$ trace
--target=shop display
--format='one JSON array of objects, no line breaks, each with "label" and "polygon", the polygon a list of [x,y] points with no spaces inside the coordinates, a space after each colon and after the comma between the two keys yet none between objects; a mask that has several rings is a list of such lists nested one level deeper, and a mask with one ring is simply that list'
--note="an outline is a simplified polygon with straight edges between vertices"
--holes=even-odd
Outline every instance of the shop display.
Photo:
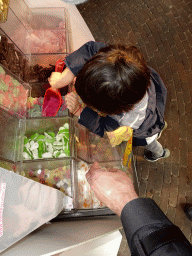
[{"label": "shop display", "polygon": [[21,117],[25,115],[26,113],[27,102],[28,94],[28,89],[27,89],[3,67],[1,65],[0,68],[0,103],[1,107],[4,107],[9,110],[10,113],[15,114],[16,114]]},{"label": "shop display", "polygon": [[[66,56],[70,53],[70,44],[68,36],[67,23],[67,17],[64,8],[35,8],[32,11],[25,8],[25,4],[20,6],[17,1],[12,1],[12,7],[7,22],[1,27],[0,44],[0,75],[0,105],[5,113],[0,113],[0,123],[3,130],[1,137],[2,150],[0,150],[1,158],[6,162],[0,161],[0,166],[8,170],[16,172],[25,177],[58,190],[65,194],[65,200],[62,201],[63,205],[63,212],[74,210],[74,212],[82,209],[93,210],[107,208],[104,204],[97,199],[94,193],[91,189],[85,175],[89,168],[91,163],[97,160],[103,170],[108,171],[112,168],[122,169],[133,179],[131,169],[127,170],[121,166],[122,156],[117,149],[112,147],[108,137],[101,138],[82,126],[75,122],[75,117],[69,117],[64,95],[69,92],[75,92],[74,81],[67,87],[60,89],[62,97],[62,103],[56,117],[44,117],[42,111],[45,92],[49,88],[48,79],[55,70],[55,64],[58,59],[65,60]],[[22,81],[30,83],[33,95],[29,94],[29,90]],[[17,119],[13,114],[17,114]]]},{"label": "shop display", "polygon": [[61,127],[60,126],[58,133],[56,134],[53,132],[44,132],[44,134],[40,134],[36,133],[27,138],[26,135],[24,139],[23,158],[26,160],[40,159],[47,158],[57,158],[68,157],[70,156],[69,135],[69,125],[70,124],[66,123]]}]

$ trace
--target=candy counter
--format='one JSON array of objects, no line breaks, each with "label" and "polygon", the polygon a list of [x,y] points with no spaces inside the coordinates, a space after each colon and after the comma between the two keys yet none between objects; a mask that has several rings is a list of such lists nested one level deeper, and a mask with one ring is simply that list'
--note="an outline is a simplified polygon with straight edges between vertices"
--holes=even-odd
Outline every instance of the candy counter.
[{"label": "candy counter", "polygon": [[[78,21],[72,24],[74,36],[78,43],[70,42],[68,13],[78,12],[72,8],[65,8],[65,4],[55,0],[51,7],[29,8],[22,0],[10,0],[10,6],[6,22],[0,24],[0,49],[3,54],[0,59],[0,122],[1,128],[0,139],[1,143],[0,152],[0,167],[7,174],[1,177],[0,171],[0,181],[7,182],[6,200],[12,199],[8,195],[15,189],[15,200],[19,202],[15,207],[16,215],[12,210],[12,203],[6,204],[4,210],[5,220],[9,219],[19,224],[18,220],[27,220],[22,229],[16,227],[13,233],[9,226],[9,222],[5,223],[6,232],[11,231],[11,236],[16,231],[16,239],[9,244],[6,243],[11,240],[10,235],[4,237],[5,249],[28,234],[24,230],[30,228],[29,233],[51,220],[52,225],[56,227],[59,220],[64,227],[70,219],[69,227],[63,229],[66,233],[63,246],[63,230],[61,237],[61,248],[73,246],[83,242],[89,239],[80,227],[76,239],[74,234],[78,228],[77,219],[93,219],[97,221],[96,217],[103,216],[105,219],[102,227],[93,222],[86,230],[92,229],[90,239],[95,238],[99,234],[104,235],[120,228],[121,224],[112,211],[96,198],[87,181],[85,175],[92,163],[97,160],[106,172],[113,168],[117,168],[126,172],[134,182],[137,189],[137,180],[135,174],[134,162],[132,160],[132,168],[128,169],[121,164],[125,147],[120,146],[112,147],[106,134],[102,139],[78,124],[77,119],[69,114],[64,101],[64,96],[67,92],[67,87],[62,93],[63,103],[56,117],[42,117],[42,105],[45,92],[49,85],[47,79],[54,70],[56,61],[60,59],[64,60],[66,55],[70,53],[74,45],[80,47],[85,41],[94,40],[88,31],[84,34],[85,24]],[[20,182],[20,187],[12,186],[12,182],[8,185],[9,179],[5,179],[10,175]],[[15,254],[14,248],[20,247],[20,242],[6,251],[4,255]],[[25,239],[21,241],[21,252],[19,248],[18,255],[26,255],[27,250],[23,250],[22,243]],[[53,251],[45,245],[41,250]],[[33,255],[42,255],[35,248]],[[42,211],[33,210],[38,206]],[[49,194],[53,194],[55,196],[49,199]],[[73,237],[67,238],[71,231]],[[87,37],[79,42],[86,33]],[[43,191],[38,197],[38,191]],[[39,187],[37,191],[32,189]],[[10,211],[14,217],[10,217]],[[34,218],[36,222],[33,227]],[[76,16],[71,17],[75,20]]]}]

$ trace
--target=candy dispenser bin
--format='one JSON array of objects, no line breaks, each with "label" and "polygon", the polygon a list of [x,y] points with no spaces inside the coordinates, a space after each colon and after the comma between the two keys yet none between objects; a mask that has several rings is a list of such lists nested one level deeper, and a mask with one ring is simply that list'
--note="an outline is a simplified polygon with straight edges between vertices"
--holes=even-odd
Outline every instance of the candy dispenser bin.
[{"label": "candy dispenser bin", "polygon": [[[55,219],[51,221],[58,221],[63,219],[76,218],[83,218],[99,216],[105,216],[114,214],[112,211],[96,198],[87,181],[85,175],[91,165],[79,159],[76,159],[74,167],[75,167],[74,172],[74,186],[75,192],[74,194],[75,210],[66,212],[65,208]],[[100,167],[106,171],[113,169],[117,169],[122,170],[128,175],[133,182],[135,188],[137,191],[137,182],[134,175],[134,166],[133,161],[130,169],[123,166],[121,161],[112,161],[108,162],[99,163]]]},{"label": "candy dispenser bin", "polygon": [[54,159],[66,157],[75,157],[76,155],[75,147],[74,142],[74,130],[73,119],[69,117],[52,117],[46,118],[38,118],[26,119],[26,126],[24,134],[23,160],[34,160],[46,158],[54,158]]},{"label": "candy dispenser bin", "polygon": [[0,104],[1,108],[4,108],[9,111],[10,114],[14,114],[21,118],[25,117],[26,116],[27,106],[27,100],[30,95],[31,91],[31,87],[27,84],[25,83],[7,69],[2,65],[0,63]]},{"label": "candy dispenser bin", "polygon": [[32,9],[31,8],[32,14],[30,22],[31,26],[30,36],[31,54],[44,53],[70,53],[70,46],[68,36],[68,31],[67,16],[65,8],[36,8]]},{"label": "candy dispenser bin", "polygon": [[88,163],[92,163],[95,161],[97,161],[101,163],[103,162],[118,161],[122,161],[123,155],[123,148],[119,146],[113,147],[112,147],[108,138],[106,134],[105,134],[103,138],[102,138],[91,132],[83,126],[79,124],[78,123],[76,117],[75,120],[75,136],[77,147],[77,157]]},{"label": "candy dispenser bin", "polygon": [[[21,51],[22,53],[26,54],[30,54],[30,41],[26,39],[30,37],[29,24],[31,13],[30,9],[25,5],[27,7],[23,8],[19,6],[21,5],[14,4],[14,10],[10,9],[12,8],[10,7],[8,11],[8,16],[6,22],[0,24],[0,27],[2,30]],[[10,1],[10,6],[11,6],[14,1]],[[16,9],[15,7],[16,5],[17,7]]]},{"label": "candy dispenser bin", "polygon": [[61,54],[34,54],[30,56],[30,60],[29,81],[32,86],[35,86],[35,83],[43,82],[45,83],[43,84],[48,83],[48,78],[55,69],[55,65],[58,59],[59,60],[65,60],[66,56],[65,52]]},{"label": "candy dispenser bin", "polygon": [[22,169],[20,175],[30,179],[53,188],[59,190],[64,193],[65,197],[65,199],[63,207],[63,211],[71,211],[76,208],[76,204],[75,197],[76,199],[75,190],[75,174],[74,176],[75,160],[72,158],[66,158],[64,159],[56,159],[29,161],[24,161],[23,160],[21,169]]},{"label": "candy dispenser bin", "polygon": [[20,51],[20,50],[1,29],[0,32],[0,53],[1,51],[0,58],[0,64],[1,64],[11,72],[15,74],[18,78],[25,82],[28,82],[29,80],[29,58]]}]

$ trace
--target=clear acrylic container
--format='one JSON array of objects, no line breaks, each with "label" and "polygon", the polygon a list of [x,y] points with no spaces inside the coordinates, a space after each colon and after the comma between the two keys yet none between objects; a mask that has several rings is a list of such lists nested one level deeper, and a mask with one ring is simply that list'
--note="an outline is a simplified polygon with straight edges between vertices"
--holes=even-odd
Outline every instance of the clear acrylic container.
[{"label": "clear acrylic container", "polygon": [[0,63],[0,107],[3,108],[11,114],[16,115],[21,118],[26,117],[27,107],[27,100],[30,95],[31,91],[31,87],[27,84],[25,83],[7,69],[2,65]]},{"label": "clear acrylic container", "polygon": [[68,35],[67,21],[67,17],[65,8],[31,8],[32,14],[30,22],[31,24],[30,42],[31,46],[31,54],[42,53],[70,53],[70,47]]},{"label": "clear acrylic container", "polygon": [[[67,158],[65,159],[55,159],[31,161],[24,161],[22,164],[22,170],[20,174],[21,175],[40,183],[51,187],[59,190],[64,193],[67,198],[68,198],[68,202],[64,206],[64,210],[71,210],[75,208],[75,203],[74,205],[75,200],[73,200],[75,197],[75,192],[74,183],[75,185],[74,176],[74,161],[76,161],[72,158]],[[68,205],[70,200],[70,206]]]},{"label": "clear acrylic container", "polygon": [[[69,157],[74,157],[76,153],[74,142],[74,122],[72,118],[68,117],[52,117],[46,118],[48,117],[43,117],[41,118],[34,118],[26,119],[26,125],[24,135],[27,139],[30,139],[32,135],[36,134],[40,135],[44,135],[46,133],[54,133],[55,135],[59,132],[59,128],[63,126],[64,124],[68,123],[69,125],[69,153],[68,151]],[[47,157],[45,158],[57,159],[57,154],[53,156],[55,157]],[[23,158],[23,160],[28,161],[32,160]],[[63,145],[59,146],[58,147],[62,149]],[[33,161],[37,161],[37,159],[32,159]],[[42,155],[42,161],[46,160],[45,159],[44,160]],[[46,142],[48,142],[47,139]],[[24,145],[23,148],[24,150]],[[31,149],[30,147],[29,150]]]},{"label": "clear acrylic container", "polygon": [[18,174],[20,174],[21,166],[21,162],[16,162],[7,160],[0,158],[0,167],[10,171],[12,171]]},{"label": "clear acrylic container", "polygon": [[107,134],[105,134],[103,138],[91,132],[83,126],[77,123],[77,119],[75,119],[75,136],[77,147],[76,145],[77,151],[77,157],[87,162],[88,163],[93,163],[94,161],[103,162],[117,161],[121,161],[123,157],[123,150],[121,146],[112,147],[109,140],[107,136]]},{"label": "clear acrylic container", "polygon": [[[0,27],[3,31],[20,50],[25,54],[30,54],[30,40],[27,39],[30,38],[30,34],[28,26],[29,26],[27,23],[30,18],[30,9],[28,14],[27,9],[26,12],[19,18],[22,18],[22,20],[18,18],[18,17],[10,7],[8,13],[7,21],[1,24],[0,23]],[[18,11],[17,15],[19,13]],[[29,18],[28,16],[29,14]]]},{"label": "clear acrylic container", "polygon": [[[43,74],[46,73],[47,73],[49,77],[51,74],[51,72],[55,71],[54,67],[57,61],[58,60],[60,59],[65,61],[66,55],[65,53],[60,54],[34,54],[29,57],[30,61],[30,74],[29,72],[30,79],[29,83],[35,83],[42,82],[46,83],[47,81],[47,76]],[[42,77],[45,76],[45,78]],[[48,71],[51,70],[50,72]]]},{"label": "clear acrylic container", "polygon": [[20,50],[10,38],[0,29],[0,49],[1,53],[0,58],[0,64],[1,64],[11,72],[15,74],[19,79],[25,82],[28,82],[29,78],[29,58],[25,55]]},{"label": "clear acrylic container", "polygon": [[[96,198],[93,191],[92,191],[88,182],[86,179],[85,175],[88,170],[90,166],[90,165],[83,161],[78,160],[76,166],[76,171],[77,181],[76,188],[77,186],[76,193],[76,199],[77,209],[84,209],[88,210],[92,209],[105,208],[106,206]],[[117,169],[122,170],[129,176],[133,182],[134,179],[132,169],[129,170],[123,166],[121,161],[109,161],[111,162],[106,161],[106,162],[99,163],[100,167],[105,170],[108,171],[112,169]]]},{"label": "clear acrylic container", "polygon": [[0,107],[0,138],[1,144],[0,151],[0,155],[2,159],[7,160],[14,162],[21,161],[22,157],[22,146],[24,130],[25,122],[25,118],[20,119],[17,115],[13,115],[9,113],[10,112]]},{"label": "clear acrylic container", "polygon": [[68,21],[66,11],[66,9],[62,7],[60,8],[29,8],[24,1],[20,0],[13,0],[15,1],[10,1],[10,5],[6,22],[1,23],[0,27],[3,31],[15,44],[25,55],[47,53],[64,53],[69,54],[71,51],[70,43],[68,33]]}]

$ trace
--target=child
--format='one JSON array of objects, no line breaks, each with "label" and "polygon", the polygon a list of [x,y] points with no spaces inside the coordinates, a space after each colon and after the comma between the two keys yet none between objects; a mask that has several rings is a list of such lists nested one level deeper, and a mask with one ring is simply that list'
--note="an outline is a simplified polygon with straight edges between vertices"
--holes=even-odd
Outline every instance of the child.
[{"label": "child", "polygon": [[107,46],[103,43],[90,41],[68,56],[65,61],[67,67],[63,73],[53,72],[49,80],[50,83],[53,88],[60,88],[66,86],[76,77],[75,88],[77,93],[86,106],[83,110],[73,92],[66,96],[66,102],[69,109],[72,113],[79,117],[79,123],[85,126],[93,132],[103,137],[105,131],[111,131],[116,129],[121,126],[129,126],[133,128],[133,145],[138,146],[143,146],[146,150],[144,154],[145,159],[152,162],[156,161],[162,158],[167,158],[170,154],[169,149],[164,149],[157,139],[165,125],[164,118],[164,113],[167,94],[167,90],[160,77],[153,69],[148,67],[141,52],[134,45],[126,46],[119,45],[111,46]]}]

